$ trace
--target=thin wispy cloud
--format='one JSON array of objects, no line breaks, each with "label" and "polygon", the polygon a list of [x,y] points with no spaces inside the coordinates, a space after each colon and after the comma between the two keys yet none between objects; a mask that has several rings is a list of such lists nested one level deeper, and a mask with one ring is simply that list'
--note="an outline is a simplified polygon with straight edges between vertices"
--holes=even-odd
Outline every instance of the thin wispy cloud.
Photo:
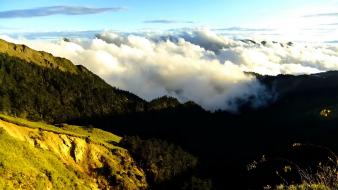
[{"label": "thin wispy cloud", "polygon": [[324,43],[328,43],[331,44],[329,43],[334,44],[338,44],[338,40],[334,40],[332,41],[327,41]]},{"label": "thin wispy cloud", "polygon": [[323,26],[338,26],[338,23],[329,23],[327,24],[320,24]]},{"label": "thin wispy cloud", "polygon": [[160,19],[156,20],[147,20],[142,23],[157,24],[192,24],[195,22],[191,21],[185,21],[173,20]]},{"label": "thin wispy cloud", "polygon": [[0,18],[4,19],[7,18],[21,18],[38,17],[56,15],[80,15],[97,14],[107,12],[116,12],[121,11],[126,9],[122,7],[116,7],[94,8],[90,7],[72,6],[51,6],[49,7],[41,7],[29,9],[21,9],[15,10],[1,11],[0,14]]},{"label": "thin wispy cloud", "polygon": [[0,30],[16,30],[20,28],[18,27],[9,27],[0,25]]},{"label": "thin wispy cloud", "polygon": [[338,17],[338,13],[336,12],[332,12],[328,13],[324,13],[314,14],[305,15],[302,17]]},{"label": "thin wispy cloud", "polygon": [[234,27],[230,27],[228,28],[217,28],[212,30],[215,31],[236,31],[251,32],[256,32],[256,31],[258,32],[263,31],[261,32],[266,31],[272,31],[275,29],[261,28],[250,28]]},{"label": "thin wispy cloud", "polygon": [[[65,38],[71,38],[84,39],[89,38],[100,32],[101,31],[92,30],[93,31],[89,30],[85,31],[67,31],[47,32],[27,32],[11,33],[6,35],[8,35],[15,38],[23,37],[29,39],[41,39],[48,40],[46,39],[53,40]],[[1,25],[0,28],[1,30]]]}]

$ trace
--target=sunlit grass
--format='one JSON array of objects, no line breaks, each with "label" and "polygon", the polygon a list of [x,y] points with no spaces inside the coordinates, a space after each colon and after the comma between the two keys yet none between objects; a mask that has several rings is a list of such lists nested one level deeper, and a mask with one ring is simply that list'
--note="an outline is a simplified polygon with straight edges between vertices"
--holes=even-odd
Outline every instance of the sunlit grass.
[{"label": "sunlit grass", "polygon": [[113,142],[119,143],[120,142],[122,138],[114,134],[97,128],[86,127],[80,126],[70,125],[64,124],[66,125],[62,125],[62,129],[68,132],[70,132],[83,135],[88,137],[89,135],[93,141],[102,141],[110,143]]},{"label": "sunlit grass", "polygon": [[[122,139],[111,133],[98,129],[90,127],[85,127],[63,124],[55,126],[40,122],[33,122],[23,119],[0,114],[0,120],[4,121],[0,127],[0,189],[77,189],[82,190],[105,187],[109,187],[111,178],[117,180],[116,189],[135,189],[134,187],[146,187],[147,185],[144,178],[140,179],[144,174],[137,168],[132,166],[133,160],[129,158],[129,153],[122,148],[114,145]],[[14,134],[20,130],[27,133],[28,139],[23,140]],[[63,138],[66,134],[71,141],[71,145],[68,145]],[[41,145],[36,146],[35,142],[39,142],[42,141]],[[79,162],[77,160],[78,156],[82,158]],[[45,131],[51,132],[52,134],[45,133]],[[72,137],[78,137],[75,141]],[[37,141],[31,142],[32,138]],[[8,128],[13,127],[13,131]],[[122,164],[121,160],[126,160]],[[60,141],[56,140],[60,137]],[[78,138],[82,138],[79,142]],[[132,188],[125,188],[130,186]]]},{"label": "sunlit grass", "polygon": [[279,186],[277,186],[276,190],[334,190],[338,189],[338,160],[330,160],[332,161],[331,165],[332,166],[319,164],[318,167],[318,171],[314,173],[310,171],[304,170],[300,170],[299,172],[302,178],[302,184],[294,185],[289,185],[283,184]]},{"label": "sunlit grass", "polygon": [[102,129],[84,127],[64,124],[59,127],[41,122],[32,122],[22,118],[13,117],[2,114],[0,114],[0,119],[11,123],[30,128],[39,129],[59,134],[64,134],[77,137],[86,139],[90,139],[92,141],[106,146],[109,148],[117,148],[111,144],[118,143],[119,143],[121,139],[122,138],[118,136],[108,132],[101,130]]},{"label": "sunlit grass", "polygon": [[[0,189],[47,189],[47,187],[51,186],[55,189],[90,189],[89,186],[84,183],[80,184],[79,176],[77,176],[75,172],[62,163],[57,157],[50,152],[30,146],[28,143],[16,139],[7,134],[6,130],[0,129]],[[87,180],[86,178],[81,180]]]}]

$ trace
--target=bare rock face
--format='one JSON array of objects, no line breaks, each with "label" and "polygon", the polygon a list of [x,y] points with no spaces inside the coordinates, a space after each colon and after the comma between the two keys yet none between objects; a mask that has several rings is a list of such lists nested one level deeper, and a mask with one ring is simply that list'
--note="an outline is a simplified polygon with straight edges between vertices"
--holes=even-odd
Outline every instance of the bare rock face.
[{"label": "bare rock face", "polygon": [[86,144],[88,144],[84,141],[86,140],[76,138],[76,139],[73,140],[71,150],[71,154],[74,159],[76,163],[80,163],[81,162],[86,151]]}]

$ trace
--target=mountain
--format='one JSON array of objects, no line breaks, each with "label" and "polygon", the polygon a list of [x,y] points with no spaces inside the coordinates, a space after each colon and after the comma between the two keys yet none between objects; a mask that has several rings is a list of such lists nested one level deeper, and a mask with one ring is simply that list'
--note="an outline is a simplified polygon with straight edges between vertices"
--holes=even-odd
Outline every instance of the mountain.
[{"label": "mountain", "polygon": [[36,120],[43,120],[49,122],[63,122],[67,120],[78,118],[119,114],[141,111],[145,109],[145,101],[134,95],[128,92],[120,90],[110,86],[97,76],[92,73],[82,66],[76,66],[66,59],[55,57],[50,54],[33,50],[23,45],[17,45],[0,40],[0,60],[0,110],[11,115],[25,117]]},{"label": "mountain", "polygon": [[[326,155],[314,150],[308,151],[307,156],[297,153],[291,156],[285,156],[294,149],[292,145],[299,143],[306,145],[317,145],[331,149],[334,153],[338,153],[337,138],[338,130],[337,125],[338,111],[338,71],[332,71],[311,75],[293,76],[289,75],[269,76],[257,76],[258,80],[266,87],[267,92],[271,93],[275,99],[267,106],[256,109],[249,108],[244,106],[240,113],[234,114],[222,111],[211,113],[200,110],[179,108],[130,114],[128,116],[104,118],[98,120],[92,119],[91,123],[109,130],[110,126],[104,123],[114,123],[112,130],[121,135],[140,136],[144,139],[152,138],[163,139],[176,143],[199,159],[198,173],[203,173],[199,177],[203,179],[212,179],[212,186],[216,189],[263,189],[257,188],[270,183],[271,186],[284,183],[300,183],[299,176],[294,178],[288,177],[289,181],[285,182],[275,171],[280,170],[289,163],[293,163],[299,168],[306,170],[315,166],[311,160],[316,160],[315,167],[320,163],[328,163]],[[255,176],[247,170],[247,166],[255,160],[261,160],[263,154],[265,159],[272,162],[262,162],[271,165],[269,172],[256,172],[264,175]],[[330,171],[338,169],[336,164]],[[322,155],[320,160],[316,159],[318,155]],[[292,171],[299,171],[294,167]]]},{"label": "mountain", "polygon": [[[55,124],[63,130],[70,128],[66,126],[82,126],[90,131],[94,127],[102,129],[124,137],[121,142],[112,142],[116,146],[123,147],[135,161],[134,165],[143,169],[149,189],[262,189],[262,185],[297,184],[302,182],[297,174],[293,176],[289,175],[282,179],[274,171],[283,171],[286,163],[294,163],[297,167],[305,170],[309,167],[314,168],[311,160],[315,160],[317,153],[322,156],[322,152],[312,148],[305,158],[299,153],[309,149],[299,146],[296,153],[293,144],[316,144],[331,149],[334,153],[338,151],[336,140],[338,132],[336,125],[338,121],[338,72],[333,71],[319,74],[294,76],[289,75],[269,76],[255,75],[273,98],[269,104],[260,108],[254,109],[244,104],[236,114],[224,111],[208,112],[193,102],[182,104],[174,98],[162,97],[148,102],[128,92],[110,86],[97,76],[82,66],[75,66],[68,60],[54,57],[47,53],[35,51],[27,47],[1,41],[0,52],[0,111],[6,116],[15,116],[17,121],[21,118]],[[257,170],[248,170],[248,166],[257,166]],[[134,170],[129,170],[129,177],[135,176]],[[33,148],[41,149],[38,142]],[[108,176],[102,180],[113,179]],[[99,138],[106,138],[107,133]],[[107,172],[107,167],[103,167],[105,172]],[[41,146],[48,146],[47,142]],[[73,152],[70,157],[74,158]],[[41,136],[37,135],[40,141]]]},{"label": "mountain", "polygon": [[[0,111],[15,116],[55,123],[60,123],[72,120],[81,120],[87,118],[123,115],[130,113],[143,112],[149,110],[180,106],[180,103],[176,100],[164,97],[149,103],[130,93],[110,86],[104,81],[81,65],[74,65],[67,59],[56,57],[48,53],[33,50],[24,45],[19,45],[10,43],[0,40]],[[193,107],[197,104],[188,104]]]},{"label": "mountain", "polygon": [[[0,162],[7,162],[2,174],[4,180],[0,182],[0,187],[32,189],[39,188],[41,184],[58,189],[61,184],[65,182],[65,187],[75,187],[79,189],[97,188],[102,189],[143,189],[148,187],[147,180],[153,183],[161,183],[170,179],[175,175],[187,175],[183,174],[197,165],[197,159],[178,146],[163,140],[154,139],[150,141],[129,137],[119,143],[121,138],[109,133],[93,128],[92,121],[104,118],[125,117],[138,113],[159,112],[171,112],[177,109],[203,108],[192,102],[181,104],[174,98],[166,97],[159,98],[151,102],[147,102],[128,92],[110,86],[101,79],[82,66],[76,66],[66,59],[54,57],[50,54],[33,50],[25,46],[0,41],[0,113],[0,127],[3,131],[3,157],[0,157]],[[13,155],[6,152],[13,152],[17,157],[16,162],[23,162],[23,165],[14,166],[9,157]],[[73,121],[81,122],[90,121],[83,127],[64,124]],[[12,175],[22,175],[25,179],[32,178],[33,182],[27,181],[21,182],[19,178],[10,179]],[[110,122],[108,130],[112,131],[111,125],[115,126],[118,122]],[[161,162],[153,163],[159,156],[163,158]],[[139,165],[143,165],[146,175]],[[53,169],[52,164],[56,164],[57,168]],[[46,124],[55,122],[55,126]],[[31,156],[25,158],[25,153]],[[40,166],[35,163],[45,163]],[[26,119],[36,121],[40,122],[31,122]],[[94,125],[101,128],[105,127],[98,125]],[[178,167],[173,167],[174,163]],[[25,170],[26,166],[30,170]],[[17,145],[20,149],[16,150]],[[133,161],[134,156],[137,160]]]},{"label": "mountain", "polygon": [[298,76],[284,75],[280,75],[275,77],[265,76],[259,76],[259,80],[268,88],[276,94],[277,101],[273,104],[269,106],[269,109],[274,108],[278,112],[286,112],[286,109],[288,109],[288,114],[309,116],[310,117],[320,117],[320,112],[324,109],[330,109],[332,112],[328,119],[333,120],[337,120],[338,92],[338,71],[330,71],[328,72],[310,75],[302,75]]}]

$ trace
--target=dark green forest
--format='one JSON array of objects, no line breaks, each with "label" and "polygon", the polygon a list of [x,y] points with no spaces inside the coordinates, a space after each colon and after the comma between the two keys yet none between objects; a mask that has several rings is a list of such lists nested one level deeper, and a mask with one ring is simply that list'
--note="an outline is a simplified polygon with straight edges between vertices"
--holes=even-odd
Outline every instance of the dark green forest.
[{"label": "dark green forest", "polygon": [[163,140],[153,138],[151,139],[144,140],[137,136],[130,136],[124,138],[121,145],[128,149],[138,163],[145,171],[148,179],[148,183],[150,183],[151,188],[158,189],[176,189],[180,187],[182,190],[195,189],[204,189],[202,190],[212,189],[212,183],[210,179],[201,178],[197,172],[198,158],[185,151],[181,147]]}]

